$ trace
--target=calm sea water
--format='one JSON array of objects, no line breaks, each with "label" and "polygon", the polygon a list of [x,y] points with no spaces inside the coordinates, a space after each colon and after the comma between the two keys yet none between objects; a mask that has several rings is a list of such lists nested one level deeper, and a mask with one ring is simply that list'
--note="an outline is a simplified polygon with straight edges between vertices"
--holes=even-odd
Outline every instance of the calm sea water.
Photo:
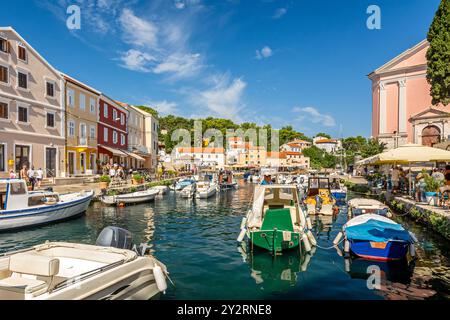
[{"label": "calm sea water", "polygon": [[[104,227],[111,225],[123,227],[133,232],[135,243],[149,243],[154,255],[167,265],[175,287],[171,286],[163,299],[424,299],[450,299],[450,246],[449,242],[418,225],[407,220],[398,220],[415,233],[420,242],[417,250],[418,258],[415,263],[389,265],[378,263],[382,276],[381,289],[369,289],[367,285],[367,268],[375,263],[362,260],[344,260],[334,248],[329,250],[318,248],[311,254],[303,254],[296,250],[274,258],[267,252],[255,250],[253,255],[246,246],[237,246],[236,241],[242,219],[249,207],[253,186],[242,184],[238,190],[224,192],[208,200],[185,200],[171,193],[149,204],[121,208],[105,207],[98,203],[92,205],[85,217],[70,221],[30,230],[0,235],[0,252],[31,246],[47,240],[94,243],[97,236]],[[313,217],[318,243],[323,248],[331,247],[333,240],[347,219],[345,208],[335,219],[331,217]]]}]

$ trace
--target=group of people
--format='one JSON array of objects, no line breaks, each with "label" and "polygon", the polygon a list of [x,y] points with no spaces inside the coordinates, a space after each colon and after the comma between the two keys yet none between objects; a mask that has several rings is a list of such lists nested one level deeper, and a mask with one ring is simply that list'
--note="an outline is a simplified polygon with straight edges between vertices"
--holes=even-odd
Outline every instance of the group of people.
[{"label": "group of people", "polygon": [[35,190],[36,188],[40,188],[43,180],[44,175],[44,171],[40,168],[36,170],[35,169],[33,165],[29,168],[25,165],[24,164],[22,168],[19,172],[19,176],[17,176],[16,172],[12,169],[10,170],[9,177],[11,179],[15,179],[19,178],[25,180],[30,187],[31,185],[31,190]]},{"label": "group of people", "polygon": [[126,170],[126,169],[123,165],[113,164],[108,164],[102,166],[103,175],[108,175],[111,179],[112,180],[118,180],[122,181],[123,180],[127,180],[128,176],[132,175],[133,171],[132,169]]}]

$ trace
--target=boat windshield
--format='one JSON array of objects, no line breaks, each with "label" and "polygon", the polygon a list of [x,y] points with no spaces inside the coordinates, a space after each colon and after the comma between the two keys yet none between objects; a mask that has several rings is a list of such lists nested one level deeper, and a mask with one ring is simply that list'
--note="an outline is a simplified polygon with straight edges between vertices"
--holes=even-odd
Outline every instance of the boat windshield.
[{"label": "boat windshield", "polygon": [[330,184],[331,189],[340,189],[340,184],[339,179],[333,179],[331,182],[331,186]]}]

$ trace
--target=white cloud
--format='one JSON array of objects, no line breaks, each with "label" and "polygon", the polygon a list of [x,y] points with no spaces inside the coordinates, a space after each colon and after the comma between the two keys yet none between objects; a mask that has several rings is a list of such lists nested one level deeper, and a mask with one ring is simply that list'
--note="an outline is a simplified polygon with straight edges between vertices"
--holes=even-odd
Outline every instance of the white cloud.
[{"label": "white cloud", "polygon": [[240,78],[236,78],[231,80],[228,74],[225,75],[213,77],[214,85],[208,89],[191,95],[192,102],[210,111],[213,115],[233,120],[240,121],[240,113],[245,106],[242,100],[244,92],[248,84]]},{"label": "white cloud", "polygon": [[178,112],[178,107],[177,103],[173,102],[169,102],[165,100],[163,101],[162,101],[151,103],[151,104],[158,112],[158,113],[163,115],[174,114]]},{"label": "white cloud", "polygon": [[122,62],[122,67],[130,70],[142,72],[149,72],[152,70],[147,65],[156,59],[154,57],[144,52],[137,50],[131,49],[123,54],[120,59]]},{"label": "white cloud", "polygon": [[200,54],[172,54],[163,61],[157,64],[153,71],[153,72],[157,74],[167,73],[171,73],[174,75],[170,78],[172,79],[187,78],[196,75],[201,68],[201,58]]},{"label": "white cloud", "polygon": [[265,46],[260,50],[256,50],[256,58],[259,60],[266,58],[268,58],[272,56],[273,54],[273,52],[271,48],[267,46]]},{"label": "white cloud", "polygon": [[336,126],[336,122],[334,118],[332,116],[320,113],[318,110],[312,107],[307,107],[303,108],[299,107],[295,107],[292,111],[301,114],[297,119],[298,121],[302,121],[306,119],[310,122],[314,123],[315,124],[321,124],[326,127],[332,127]]},{"label": "white cloud", "polygon": [[157,39],[158,29],[152,22],[142,19],[138,17],[129,9],[124,9],[121,14],[119,20],[123,29],[124,35],[124,41],[131,44],[136,46],[157,47]]},{"label": "white cloud", "polygon": [[273,19],[279,19],[284,16],[287,12],[288,11],[287,8],[280,8],[276,10],[273,16]]}]

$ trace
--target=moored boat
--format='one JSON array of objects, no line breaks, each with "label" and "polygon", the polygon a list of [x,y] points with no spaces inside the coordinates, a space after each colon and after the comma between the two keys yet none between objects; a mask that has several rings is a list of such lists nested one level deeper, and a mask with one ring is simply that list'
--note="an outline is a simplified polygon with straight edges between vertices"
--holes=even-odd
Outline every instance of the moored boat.
[{"label": "moored boat", "polygon": [[339,178],[332,178],[330,182],[330,191],[332,196],[335,200],[337,204],[345,204],[347,200],[347,188],[343,185],[341,183]]},{"label": "moored boat", "polygon": [[197,183],[196,197],[202,199],[206,199],[211,197],[215,195],[217,191],[218,186],[215,183],[207,181],[205,181]]},{"label": "moored boat", "polygon": [[147,300],[156,297],[167,289],[166,278],[168,274],[166,267],[152,256],[147,254],[145,249],[138,253],[132,250],[132,238],[129,232],[120,228],[108,227],[99,235],[96,245],[60,242],[49,242],[26,249],[5,254],[0,257],[0,300]]},{"label": "moored boat", "polygon": [[329,179],[325,177],[310,177],[308,180],[308,188],[305,201],[308,210],[308,214],[313,214],[332,215],[336,212],[335,201],[331,194]]},{"label": "moored boat", "polygon": [[125,194],[110,196],[102,196],[101,199],[102,203],[109,205],[124,204],[136,204],[143,203],[151,201],[155,199],[156,195],[158,195],[160,191],[154,188],[143,191],[141,191]]},{"label": "moored boat", "polygon": [[160,195],[164,195],[168,193],[169,189],[169,187],[167,186],[156,186],[151,189],[153,189],[158,190],[159,194]]},{"label": "moored boat", "polygon": [[236,189],[238,185],[233,176],[233,173],[230,171],[220,171],[218,175],[218,185],[221,190]]},{"label": "moored boat", "polygon": [[393,216],[388,206],[374,199],[359,198],[355,198],[348,201],[348,215],[352,217],[358,216],[362,214],[366,214],[370,213],[372,214],[376,214],[390,218]]},{"label": "moored boat", "polygon": [[0,232],[8,231],[52,223],[69,219],[85,213],[94,195],[94,191],[84,192],[80,192],[61,195],[55,192],[43,191],[39,191],[29,192],[25,181],[18,179],[0,179]]},{"label": "moored boat", "polygon": [[185,188],[197,182],[193,179],[183,179],[179,181],[178,181],[175,186],[170,186],[170,189],[174,191],[181,191]]},{"label": "moored boat", "polygon": [[195,196],[197,188],[197,183],[194,183],[186,187],[181,190],[180,194],[182,198],[192,198]]},{"label": "moored boat", "polygon": [[296,187],[292,185],[288,186],[280,185],[260,185],[255,188],[253,207],[243,220],[241,227],[241,233],[238,238],[239,243],[243,240],[246,235],[253,245],[276,253],[285,250],[296,248],[303,242],[307,252],[311,251],[311,246],[316,244],[314,237],[311,231],[311,223],[302,209],[299,200]]},{"label": "moored boat", "polygon": [[339,242],[341,237],[344,236],[344,251],[366,259],[379,260],[383,261],[392,260],[398,260],[406,258],[407,254],[414,256],[415,252],[414,244],[415,240],[413,235],[402,227],[403,226],[390,219],[377,214],[363,214],[348,221],[343,227],[342,233],[339,233],[334,242],[335,244]]}]

